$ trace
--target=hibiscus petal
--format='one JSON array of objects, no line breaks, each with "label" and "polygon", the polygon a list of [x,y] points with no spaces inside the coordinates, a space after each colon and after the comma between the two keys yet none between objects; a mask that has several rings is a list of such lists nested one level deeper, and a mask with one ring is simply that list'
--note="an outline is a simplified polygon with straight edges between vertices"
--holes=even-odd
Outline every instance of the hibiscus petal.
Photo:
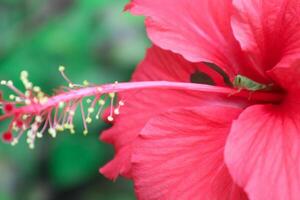
[{"label": "hibiscus petal", "polygon": [[162,0],[158,1],[148,0],[134,0],[125,8],[135,14],[146,16],[146,25],[148,34],[151,40],[157,45],[165,49],[171,50],[182,55],[188,60],[194,62],[207,61],[215,63],[223,69],[232,79],[237,73],[242,73],[250,77],[256,74],[246,60],[237,41],[233,35],[230,23],[232,8],[231,0]]},{"label": "hibiscus petal", "polygon": [[225,151],[225,161],[234,180],[247,192],[250,199],[255,200],[264,200],[268,199],[277,200],[296,200],[300,199],[300,161],[299,157],[300,153],[300,112],[295,110],[299,104],[293,108],[285,106],[263,105],[258,105],[250,107],[244,111],[234,123],[226,144]]},{"label": "hibiscus petal", "polygon": [[239,41],[243,50],[246,52],[252,62],[252,65],[262,74],[276,65],[280,65],[284,64],[292,59],[298,58],[300,55],[300,19],[299,21],[300,4],[298,0],[270,0],[266,1],[256,0],[233,0],[233,3],[236,8],[235,14],[232,20],[232,26],[235,36]]},{"label": "hibiscus petal", "polygon": [[283,88],[288,91],[289,91],[289,96],[293,96],[293,99],[299,99],[300,79],[299,80],[300,74],[300,61],[299,59],[295,61],[291,61],[289,64],[278,66],[269,71],[268,72],[269,75]]},{"label": "hibiscus petal", "polygon": [[184,59],[181,55],[173,53],[170,51],[164,50],[156,46],[154,46],[147,50],[147,55],[144,61],[140,65],[137,69],[133,76],[132,81],[163,80],[181,82],[191,82],[191,75],[196,72],[201,72],[206,74],[214,81],[215,85],[222,86],[226,86],[224,78],[221,73],[217,72],[214,68],[209,66],[209,64],[199,63],[192,63]]},{"label": "hibiscus petal", "polygon": [[[127,177],[130,177],[131,164],[130,159],[132,150],[132,146],[140,131],[151,117],[174,107],[185,106],[191,106],[200,105],[204,102],[214,104],[219,103],[220,99],[215,97],[214,95],[208,96],[204,94],[200,94],[195,92],[168,90],[162,89],[149,89],[141,91],[121,93],[119,97],[125,101],[125,106],[122,107],[120,115],[116,117],[113,127],[103,132],[101,136],[101,140],[114,145],[116,153],[114,160],[109,163],[99,171],[109,178],[114,179],[120,174]],[[133,81],[161,80],[185,82],[189,82],[191,74],[198,70],[202,69],[201,64],[193,64],[185,60],[180,56],[169,51],[163,50],[157,47],[153,47],[148,50],[145,60],[139,65],[133,76]],[[217,75],[212,77],[216,80]]]},{"label": "hibiscus petal", "polygon": [[185,200],[196,199],[209,200],[220,199],[237,200],[248,199],[243,191],[238,187],[233,182],[224,163],[223,156],[224,145],[233,119],[235,119],[242,110],[230,107],[210,106],[202,106],[204,107],[182,108],[173,109],[168,112],[155,117],[150,120],[141,132],[140,138],[136,144],[132,160],[134,164],[132,171],[137,196],[139,200],[162,200],[166,199],[179,200]]}]

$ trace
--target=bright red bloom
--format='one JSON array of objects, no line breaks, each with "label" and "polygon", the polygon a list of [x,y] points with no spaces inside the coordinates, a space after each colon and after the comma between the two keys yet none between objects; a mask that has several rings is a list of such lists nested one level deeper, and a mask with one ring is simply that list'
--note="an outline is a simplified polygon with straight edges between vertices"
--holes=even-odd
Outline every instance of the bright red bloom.
[{"label": "bright red bloom", "polygon": [[[114,179],[120,174],[134,180],[136,193],[139,200],[162,200],[166,199],[179,200],[202,199],[209,200],[213,199],[296,200],[300,198],[300,165],[298,157],[300,153],[300,94],[300,66],[300,3],[296,0],[158,0],[134,0],[125,8],[135,14],[145,15],[148,35],[155,45],[148,50],[145,60],[139,65],[130,83],[124,83],[78,88],[65,92],[41,102],[29,101],[29,105],[14,109],[11,113],[6,114],[1,118],[14,117],[13,122],[25,115],[40,125],[42,120],[36,120],[37,115],[55,128],[65,121],[52,120],[51,113],[62,101],[67,104],[65,115],[70,117],[69,110],[73,111],[84,96],[94,96],[97,101],[105,94],[118,92],[123,106],[119,114],[119,106],[114,116],[112,106],[108,116],[109,121],[114,121],[113,127],[103,133],[100,139],[114,145],[116,152],[115,158],[100,170],[107,177]],[[235,90],[227,80],[233,80],[236,75],[242,75],[263,84],[271,84],[274,89],[270,91],[258,91],[251,93],[246,90],[229,97]],[[210,66],[203,62],[215,63],[220,69]],[[208,79],[198,78],[204,73]],[[31,124],[25,121],[25,128]]]},{"label": "bright red bloom", "polygon": [[[214,101],[198,93],[197,100],[192,99],[193,95],[183,92],[174,95],[171,91],[146,91],[128,104],[112,128],[102,135],[102,139],[115,145],[117,152],[115,159],[100,171],[113,178],[117,172],[133,178],[139,199],[245,199],[300,199],[300,163],[298,157],[300,153],[300,107],[299,103],[300,71],[300,3],[295,0],[232,0],[163,0],[159,1],[145,0],[134,0],[125,8],[135,14],[146,16],[146,26],[149,37],[157,46],[180,54],[187,60],[196,63],[205,61],[214,63],[224,70],[231,80],[239,73],[260,83],[269,84],[282,88],[284,99],[279,102],[275,101],[264,104],[256,102],[238,102],[230,100],[214,99]],[[179,81],[187,82],[195,70],[190,69],[191,64],[177,60],[178,56],[168,51],[155,48],[149,51],[145,60],[136,71],[132,81],[160,80]],[[244,189],[239,189],[235,183]]]}]

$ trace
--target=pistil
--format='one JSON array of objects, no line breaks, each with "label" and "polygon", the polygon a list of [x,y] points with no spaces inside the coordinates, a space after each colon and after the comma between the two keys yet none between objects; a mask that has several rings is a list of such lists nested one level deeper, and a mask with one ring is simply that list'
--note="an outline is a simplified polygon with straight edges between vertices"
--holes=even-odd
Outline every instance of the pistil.
[{"label": "pistil", "polygon": [[[109,107],[109,114],[106,119],[110,122],[114,121],[114,116],[120,114],[121,108],[127,102],[124,100],[117,100],[117,95],[119,92],[132,91],[138,91],[152,89],[163,89],[183,91],[189,91],[198,92],[204,94],[220,96],[226,98],[230,101],[233,98],[241,98],[247,101],[266,103],[270,103],[280,102],[282,98],[282,94],[258,91],[255,92],[243,91],[236,93],[236,89],[228,87],[224,87],[182,82],[154,81],[149,81],[145,82],[131,82],[107,84],[97,86],[88,84],[80,85],[72,83],[72,87],[67,90],[62,91],[58,94],[48,98],[41,90],[32,91],[35,87],[31,84],[26,89],[25,94],[16,88],[11,88],[12,84],[6,85],[18,95],[15,99],[19,97],[24,98],[26,97],[26,101],[14,102],[1,101],[5,113],[0,117],[0,121],[9,118],[13,119],[8,129],[3,136],[4,141],[16,144],[25,131],[28,131],[28,142],[30,147],[34,148],[34,142],[36,138],[41,138],[48,127],[48,132],[52,137],[56,137],[57,131],[62,131],[67,128],[73,134],[74,132],[73,118],[77,107],[80,107],[85,135],[88,133],[88,124],[92,122],[91,114],[97,110],[95,117],[98,120],[105,105],[106,99],[110,98]],[[87,97],[94,97],[94,101],[90,100],[91,105],[89,106],[86,114],[84,110],[83,101]],[[22,81],[26,84],[30,83],[27,79],[28,74],[23,72]],[[64,73],[64,77],[67,81],[70,85],[70,81]],[[16,137],[13,136],[13,130],[18,133]],[[8,110],[7,105],[12,105]],[[62,67],[59,71],[63,72]],[[8,136],[10,132],[12,137]],[[248,98],[251,94],[251,99]]]}]

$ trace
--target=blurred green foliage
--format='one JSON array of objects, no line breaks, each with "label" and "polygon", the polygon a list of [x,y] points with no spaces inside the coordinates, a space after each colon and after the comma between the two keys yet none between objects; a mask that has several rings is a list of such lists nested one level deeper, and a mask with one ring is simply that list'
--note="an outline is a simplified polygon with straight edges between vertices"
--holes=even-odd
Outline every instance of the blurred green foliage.
[{"label": "blurred green foliage", "polygon": [[[0,0],[0,79],[9,79],[14,80],[15,84],[20,87],[19,74],[22,70],[27,70],[33,83],[40,86],[49,94],[53,93],[53,89],[65,84],[64,80],[60,76],[57,69],[60,64],[67,66],[67,73],[74,82],[81,82],[86,79],[93,83],[99,83],[128,80],[137,63],[143,58],[145,50],[149,45],[144,32],[143,19],[122,12],[123,6],[128,2],[124,0],[114,1],[108,0]],[[131,183],[122,179],[114,183],[106,179],[98,173],[98,168],[106,163],[113,155],[112,147],[106,144],[101,143],[98,139],[100,131],[107,127],[103,122],[93,122],[88,136],[82,136],[81,122],[78,118],[75,125],[79,127],[74,137],[67,133],[62,133],[54,140],[47,136],[40,140],[36,141],[36,150],[29,150],[25,141],[20,141],[16,148],[0,143],[0,200],[59,200],[63,199],[82,200],[102,199],[107,200],[126,200],[135,199]],[[1,133],[6,129],[7,123],[0,123]],[[11,93],[4,89],[6,96]]]}]

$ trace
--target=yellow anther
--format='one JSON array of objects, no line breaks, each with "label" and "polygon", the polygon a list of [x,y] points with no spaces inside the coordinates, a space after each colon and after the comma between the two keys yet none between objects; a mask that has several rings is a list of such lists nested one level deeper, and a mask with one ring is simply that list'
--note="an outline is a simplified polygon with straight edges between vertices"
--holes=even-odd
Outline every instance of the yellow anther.
[{"label": "yellow anther", "polygon": [[7,81],[3,80],[1,82],[0,81],[1,85],[6,85],[7,83]]},{"label": "yellow anther", "polygon": [[26,99],[25,102],[26,105],[30,105],[31,103],[32,102],[28,99]]},{"label": "yellow anther", "polygon": [[13,82],[10,80],[8,81],[7,82],[8,87],[9,86],[13,86]]},{"label": "yellow anther", "polygon": [[63,126],[65,129],[69,129],[70,125],[71,124],[66,124],[68,123],[64,124]]},{"label": "yellow anther", "polygon": [[88,86],[89,84],[90,83],[86,80],[84,80],[83,83],[84,86]]},{"label": "yellow anther", "polygon": [[107,119],[107,120],[111,122],[115,119],[111,116],[108,116]]},{"label": "yellow anther", "polygon": [[14,123],[12,128],[14,131],[18,131],[19,130],[18,126],[17,128],[15,123]]},{"label": "yellow anther", "polygon": [[56,130],[52,128],[49,128],[48,131],[50,135],[54,138],[56,137]]},{"label": "yellow anther", "polygon": [[48,102],[48,98],[46,97],[42,98],[38,101],[42,104],[46,104]]},{"label": "yellow anther", "polygon": [[65,105],[65,103],[63,102],[59,102],[59,108],[63,108]]},{"label": "yellow anther", "polygon": [[42,138],[43,136],[44,135],[40,132],[37,132],[37,138]]},{"label": "yellow anther", "polygon": [[73,116],[75,115],[75,111],[74,110],[70,110],[69,113],[72,117]]},{"label": "yellow anther", "polygon": [[41,91],[41,88],[37,86],[34,86],[33,88],[34,92],[38,93],[39,92]]},{"label": "yellow anther", "polygon": [[74,88],[74,84],[70,83],[69,82],[69,87],[72,88]]},{"label": "yellow anther", "polygon": [[89,116],[87,119],[86,117],[86,121],[89,125],[92,121],[92,120]]},{"label": "yellow anther", "polygon": [[13,139],[13,141],[11,143],[12,146],[15,146],[18,142],[18,140],[17,139]]},{"label": "yellow anther", "polygon": [[119,115],[120,114],[120,110],[117,108],[115,109],[114,110],[114,114]]},{"label": "yellow anther", "polygon": [[28,75],[29,75],[27,71],[23,70],[25,71],[22,71],[20,75],[21,79],[27,79]]},{"label": "yellow anther", "polygon": [[14,100],[15,99],[15,95],[11,95],[13,94],[9,95],[9,99]]},{"label": "yellow anther", "polygon": [[15,101],[19,103],[20,102],[22,102],[22,99],[20,97],[16,97],[15,100]]},{"label": "yellow anther", "polygon": [[36,122],[41,123],[42,121],[42,117],[40,116],[36,116],[35,119]]},{"label": "yellow anther", "polygon": [[22,118],[24,120],[26,120],[28,117],[28,115],[23,115]]},{"label": "yellow anther", "polygon": [[92,102],[92,100],[88,98],[86,101],[88,104]]},{"label": "yellow anther", "polygon": [[57,125],[56,128],[57,131],[63,131],[64,130],[63,126],[59,125]]},{"label": "yellow anther", "polygon": [[114,98],[115,97],[115,93],[109,93],[109,97],[112,98]]},{"label": "yellow anther", "polygon": [[93,113],[95,111],[94,108],[90,107],[89,109],[88,107],[88,112],[91,113]]},{"label": "yellow anther", "polygon": [[27,138],[26,141],[28,144],[32,143],[32,139],[31,138]]},{"label": "yellow anther", "polygon": [[28,89],[32,89],[33,85],[31,82],[25,82],[25,88]]},{"label": "yellow anther", "polygon": [[64,124],[63,128],[64,126],[64,128],[69,130],[74,129],[74,125],[72,124],[67,123],[65,124]]},{"label": "yellow anther", "polygon": [[27,130],[27,135],[29,138],[33,137],[33,134],[31,130],[29,130],[28,132]]},{"label": "yellow anther", "polygon": [[25,96],[28,97],[29,97],[31,93],[29,92],[31,91],[25,91]]},{"label": "yellow anther", "polygon": [[105,101],[101,99],[101,100],[98,101],[99,105],[104,105],[105,103]]},{"label": "yellow anther", "polygon": [[60,72],[64,72],[65,71],[65,67],[61,65],[60,67],[59,65],[59,70]]},{"label": "yellow anther", "polygon": [[88,130],[86,128],[83,132],[84,135],[87,135],[88,134]]},{"label": "yellow anther", "polygon": [[73,124],[69,124],[69,129],[74,129],[74,125]]},{"label": "yellow anther", "polygon": [[[36,125],[35,123],[31,125],[32,132],[33,130],[34,132],[38,130],[38,128],[37,123]],[[32,134],[32,136],[33,136],[33,135]]]},{"label": "yellow anther", "polygon": [[30,145],[29,143],[29,148],[32,149],[36,148],[35,147],[33,143],[31,143]]},{"label": "yellow anther", "polygon": [[121,106],[124,106],[125,102],[124,104],[124,101],[120,100],[122,101],[119,101],[119,105]]},{"label": "yellow anther", "polygon": [[38,92],[37,96],[38,98],[42,98],[46,95],[44,93],[40,91],[41,92]]}]

